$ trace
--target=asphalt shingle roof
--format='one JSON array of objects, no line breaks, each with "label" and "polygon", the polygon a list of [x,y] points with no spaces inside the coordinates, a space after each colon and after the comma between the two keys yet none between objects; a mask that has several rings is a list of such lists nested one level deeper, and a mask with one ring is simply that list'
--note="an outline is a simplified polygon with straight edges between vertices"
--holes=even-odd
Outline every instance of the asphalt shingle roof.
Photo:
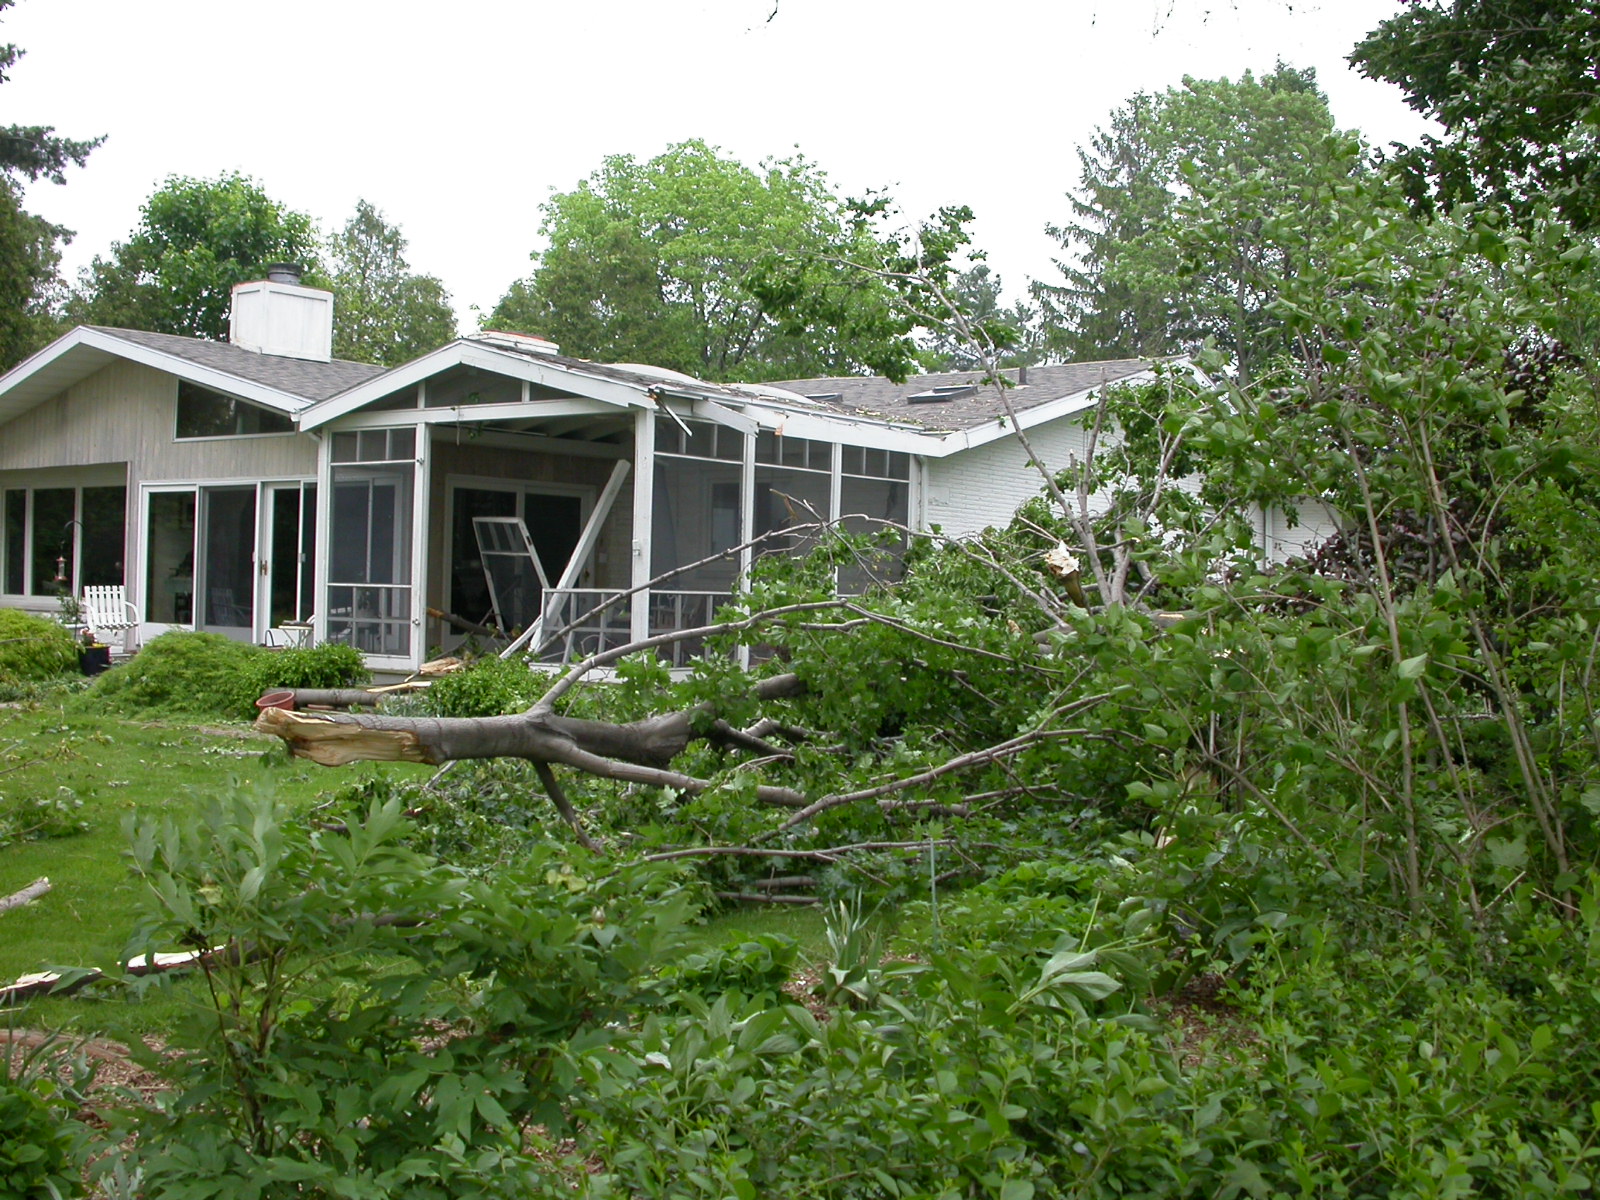
[{"label": "asphalt shingle roof", "polygon": [[324,362],[261,353],[226,343],[173,335],[108,327],[94,327],[98,332],[298,397],[310,402],[323,400],[384,372],[385,367],[343,360]]},{"label": "asphalt shingle roof", "polygon": [[[899,385],[883,377],[838,377],[777,382],[770,385],[811,397],[828,397],[817,402],[836,411],[918,425],[928,430],[951,431],[974,428],[992,422],[1005,414],[1005,407],[980,370],[914,376]],[[1027,367],[1025,383],[1019,383],[1017,369],[1006,369],[1000,374],[1015,385],[1007,390],[1007,397],[1017,412],[1135,375],[1152,367],[1151,360],[1123,359]],[[975,394],[930,402],[912,403],[911,395],[948,387],[961,387],[975,384]]]}]

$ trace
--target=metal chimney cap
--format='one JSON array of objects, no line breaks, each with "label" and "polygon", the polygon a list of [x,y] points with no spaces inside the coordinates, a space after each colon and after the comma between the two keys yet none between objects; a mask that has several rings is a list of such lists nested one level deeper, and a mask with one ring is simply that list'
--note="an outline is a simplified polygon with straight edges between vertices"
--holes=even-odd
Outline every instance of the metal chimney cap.
[{"label": "metal chimney cap", "polygon": [[295,285],[299,285],[302,281],[303,269],[300,264],[288,262],[270,263],[267,267],[267,279],[271,282]]}]

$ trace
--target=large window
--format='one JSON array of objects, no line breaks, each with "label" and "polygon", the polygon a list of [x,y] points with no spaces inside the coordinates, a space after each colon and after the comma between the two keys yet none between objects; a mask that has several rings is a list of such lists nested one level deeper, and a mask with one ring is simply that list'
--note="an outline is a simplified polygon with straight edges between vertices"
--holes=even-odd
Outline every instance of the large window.
[{"label": "large window", "polygon": [[3,539],[0,543],[0,577],[5,594],[42,597],[81,593],[85,586],[122,584],[124,550],[126,539],[126,488],[121,486],[91,487],[66,486],[4,489]]},{"label": "large window", "polygon": [[176,436],[182,439],[293,433],[293,419],[286,414],[236,399],[181,380],[178,385]]},{"label": "large window", "polygon": [[346,640],[368,654],[409,658],[412,647],[412,530],[415,477],[415,429],[394,429],[334,434],[332,450],[327,635],[330,640]]}]

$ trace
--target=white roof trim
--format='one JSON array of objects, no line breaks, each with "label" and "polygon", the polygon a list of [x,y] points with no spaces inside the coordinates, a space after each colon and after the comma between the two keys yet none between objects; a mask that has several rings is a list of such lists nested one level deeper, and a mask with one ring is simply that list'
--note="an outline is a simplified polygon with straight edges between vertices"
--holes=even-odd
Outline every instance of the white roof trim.
[{"label": "white roof trim", "polygon": [[[1106,388],[1153,382],[1159,377],[1152,368],[1117,377],[1031,408],[1017,414],[1017,424],[1025,431],[1095,407]],[[1002,418],[977,427],[950,432],[939,436],[939,448],[923,451],[928,458],[942,458],[1016,434],[1010,419]],[[1187,359],[1171,361],[1170,365],[1186,367],[1202,381],[1207,382]]]},{"label": "white roof trim", "polygon": [[[142,364],[196,384],[294,416],[310,405],[306,399],[115,336],[100,330],[79,326],[0,377],[0,425],[9,421],[71,387],[118,358]],[[90,352],[84,370],[66,369],[70,355],[83,359],[85,350]],[[36,382],[39,386],[28,388],[29,382]]]},{"label": "white roof trim", "polygon": [[[514,351],[504,350],[469,339],[461,339],[307,408],[300,418],[300,429],[315,429],[408,386],[412,386],[454,365],[474,366],[510,377],[573,393],[617,407],[631,408],[651,406],[644,379],[637,386],[599,377],[553,362],[543,361]],[[405,423],[404,410],[395,411],[396,423]],[[528,414],[536,416],[537,400],[527,407]],[[467,418],[473,407],[462,407],[462,415]]]}]

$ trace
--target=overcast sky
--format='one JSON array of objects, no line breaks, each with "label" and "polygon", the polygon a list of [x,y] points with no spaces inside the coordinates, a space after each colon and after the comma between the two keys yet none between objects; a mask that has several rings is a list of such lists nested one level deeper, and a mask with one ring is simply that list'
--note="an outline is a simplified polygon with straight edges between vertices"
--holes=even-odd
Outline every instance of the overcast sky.
[{"label": "overcast sky", "polygon": [[65,260],[69,276],[134,228],[140,203],[168,175],[212,176],[236,168],[256,178],[273,197],[334,228],[366,197],[406,232],[412,268],[440,276],[468,323],[529,268],[541,201],[553,190],[568,190],[612,152],[650,157],[672,142],[699,136],[750,164],[799,149],[826,170],[842,193],[887,185],[911,216],[959,202],[975,209],[977,238],[1013,296],[1033,277],[1050,275],[1053,246],[1042,228],[1066,215],[1063,194],[1075,184],[1076,148],[1131,93],[1176,85],[1185,74],[1210,78],[1271,69],[1276,59],[1316,68],[1338,123],[1380,142],[1413,140],[1424,127],[1392,88],[1361,79],[1342,60],[1359,36],[1398,8],[1399,0],[717,0],[429,0],[275,0],[270,5],[208,0],[16,0],[0,32],[27,52],[0,93],[4,123],[49,123],[68,136],[110,135],[65,187],[34,184],[26,206],[78,232]]}]

